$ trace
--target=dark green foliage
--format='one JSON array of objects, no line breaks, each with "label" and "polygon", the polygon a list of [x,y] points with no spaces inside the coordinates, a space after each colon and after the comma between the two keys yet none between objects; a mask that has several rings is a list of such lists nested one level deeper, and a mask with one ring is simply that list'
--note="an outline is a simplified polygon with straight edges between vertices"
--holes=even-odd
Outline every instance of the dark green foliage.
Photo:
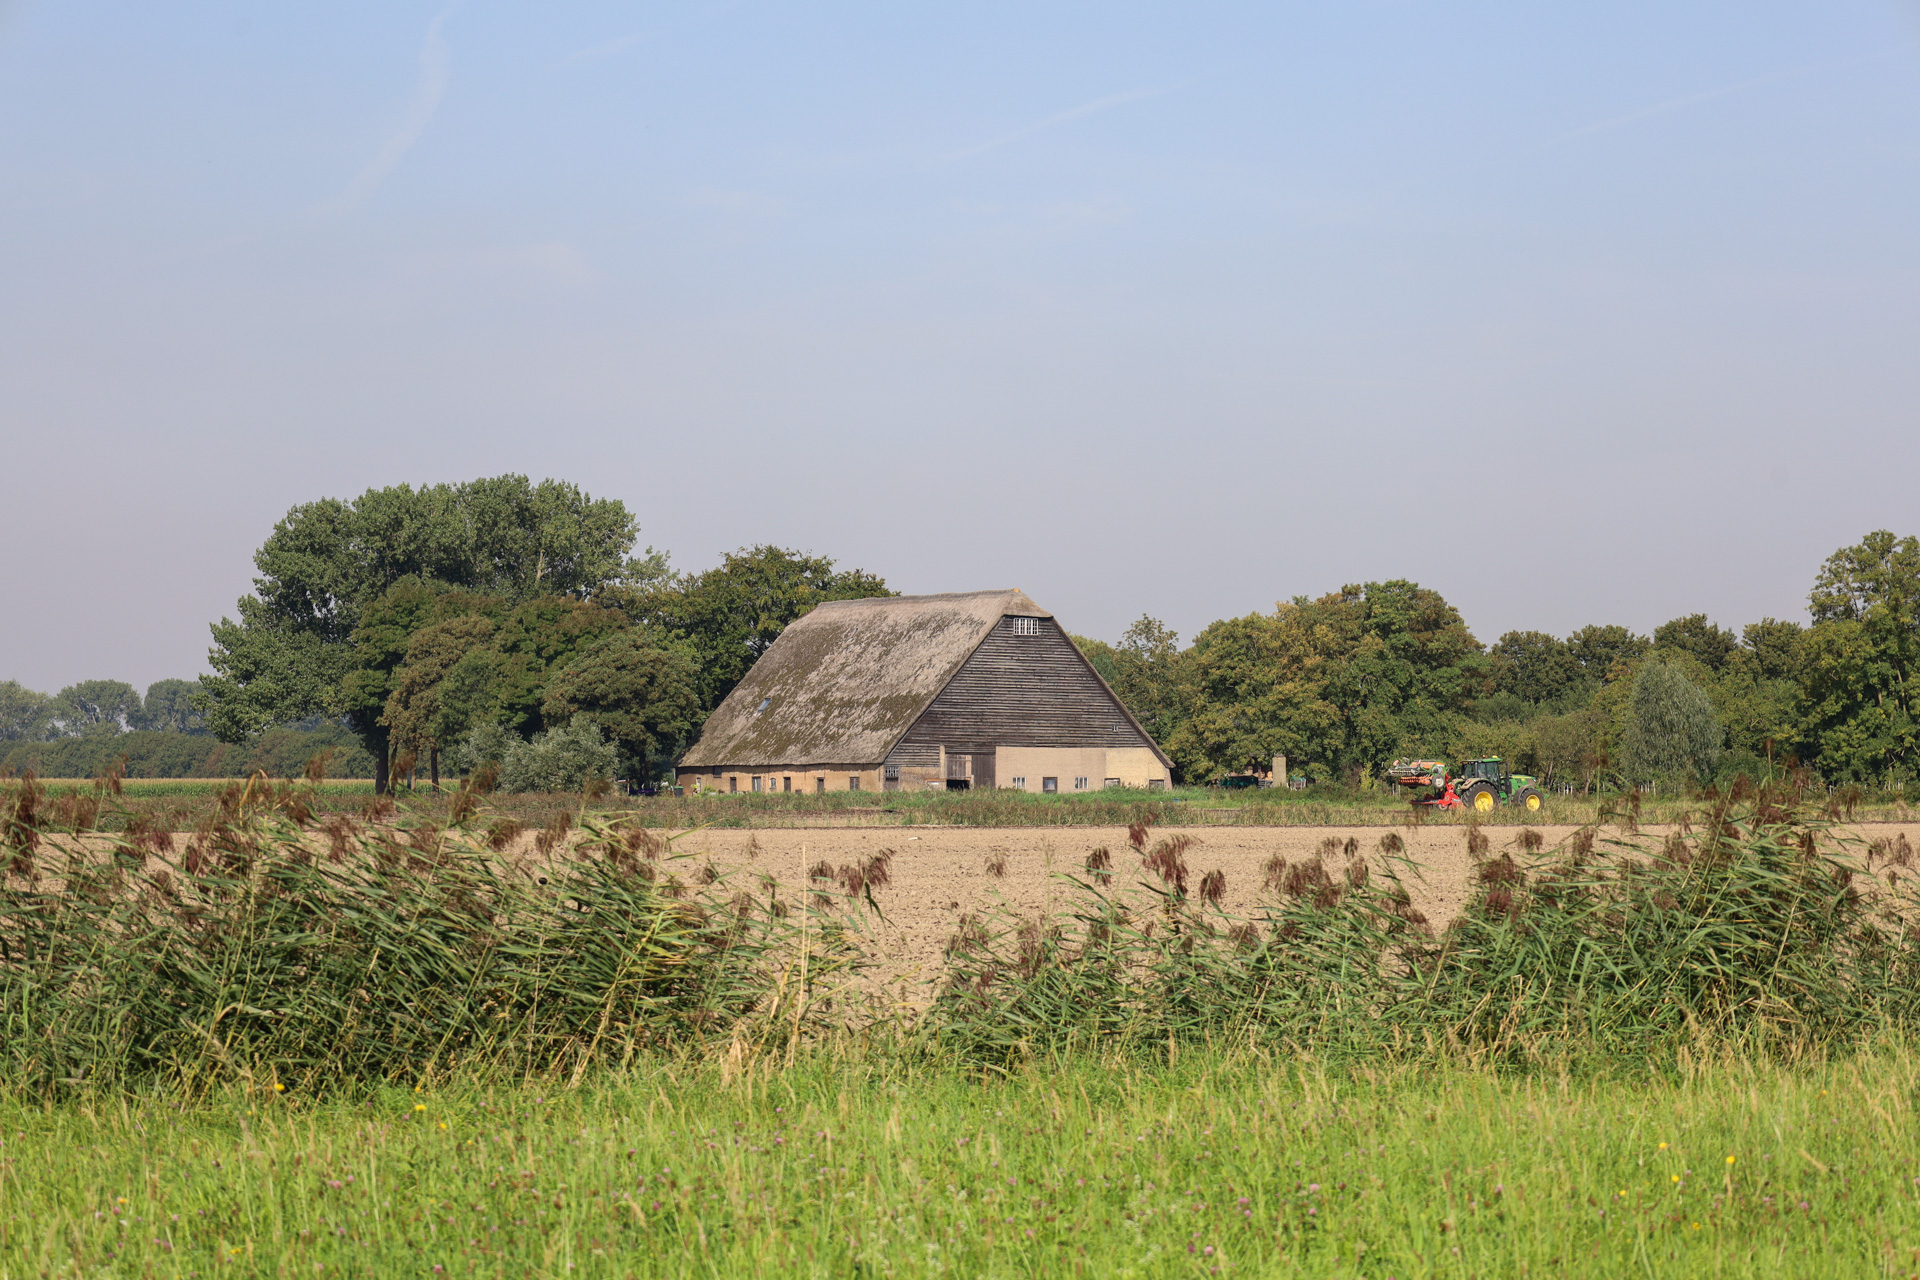
[{"label": "dark green foliage", "polygon": [[54,699],[54,715],[65,734],[121,733],[140,718],[141,702],[138,692],[129,683],[112,680],[87,680],[68,686],[60,691]]},{"label": "dark green foliage", "polygon": [[198,682],[180,679],[166,679],[151,683],[142,702],[139,713],[132,720],[132,728],[150,731],[195,734],[208,733],[204,716],[193,704],[193,699],[199,688]]},{"label": "dark green foliage", "polygon": [[1920,599],[1920,540],[1879,530],[1858,544],[1835,552],[1824,565],[1809,598],[1813,624],[1799,646],[1807,704],[1807,734],[1824,774],[1839,781],[1894,782],[1912,776],[1920,749]]},{"label": "dark green foliage", "polygon": [[[212,731],[227,741],[241,741],[269,726],[294,722],[316,713],[345,716],[384,770],[388,747],[386,727],[380,723],[393,665],[374,664],[375,677],[357,681],[363,621],[391,631],[394,609],[381,619],[362,619],[366,608],[404,580],[414,582],[417,596],[432,597],[453,590],[515,603],[545,596],[590,597],[623,574],[638,526],[619,501],[593,499],[568,483],[509,475],[462,484],[370,490],[351,502],[327,499],[292,509],[255,554],[255,593],[238,601],[239,620],[224,619],[213,626],[212,675],[203,678],[199,704]],[[387,646],[404,654],[405,644],[388,639]]]},{"label": "dark green foliage", "polygon": [[1613,679],[1617,669],[1640,659],[1650,648],[1652,643],[1620,625],[1588,625],[1572,633],[1567,642],[1570,651],[1587,677],[1595,682]]},{"label": "dark green foliage", "polygon": [[371,778],[374,762],[352,732],[337,724],[308,729],[284,728],[269,729],[246,744],[226,744],[208,735],[150,731],[59,738],[48,742],[15,745],[0,757],[0,767],[20,774],[30,770],[41,777],[94,778],[119,765],[127,778],[244,778],[262,771],[275,778],[300,777],[314,758],[325,755],[327,778]]},{"label": "dark green foliage", "polygon": [[549,723],[562,723],[577,714],[586,716],[617,744],[639,780],[651,782],[659,762],[678,753],[689,741],[699,713],[697,695],[698,667],[686,652],[652,644],[644,633],[625,631],[601,637],[579,651],[552,675],[546,686],[542,711]]},{"label": "dark green foliage", "polygon": [[1567,642],[1539,631],[1510,631],[1488,651],[1493,685],[1495,691],[1510,694],[1526,704],[1542,704],[1556,702],[1577,691],[1583,691],[1590,686],[1584,668]]},{"label": "dark green foliage", "polygon": [[47,695],[26,688],[15,680],[0,681],[0,742],[35,742],[46,738],[53,729],[54,700]]},{"label": "dark green foliage", "polygon": [[1110,651],[1111,674],[1101,673],[1155,741],[1167,742],[1188,716],[1187,667],[1179,648],[1177,634],[1152,617],[1143,616],[1128,628],[1117,647]]},{"label": "dark green foliage", "polygon": [[1724,671],[1739,649],[1740,641],[1734,633],[1710,622],[1704,613],[1696,613],[1669,621],[1655,629],[1653,640],[1655,648],[1676,650],[1690,654],[1716,675]]},{"label": "dark green foliage", "polygon": [[[839,981],[850,959],[838,925],[823,919],[796,939],[801,914],[691,871],[651,832],[590,821],[570,857],[537,867],[508,864],[489,846],[470,796],[461,823],[404,827],[338,818],[316,824],[303,788],[232,787],[217,817],[176,851],[172,837],[135,825],[105,841],[108,856],[72,855],[45,839],[50,816],[30,781],[5,796],[11,876],[0,885],[0,1051],[13,1087],[50,1095],[80,1081],[127,1085],[154,1079],[196,1088],[240,1077],[328,1089],[365,1081],[425,1081],[453,1072],[578,1077],[585,1070],[661,1046],[736,1033],[757,1013],[760,1037],[798,1035],[835,1007],[814,990]],[[803,973],[789,980],[774,966],[805,948]]]}]

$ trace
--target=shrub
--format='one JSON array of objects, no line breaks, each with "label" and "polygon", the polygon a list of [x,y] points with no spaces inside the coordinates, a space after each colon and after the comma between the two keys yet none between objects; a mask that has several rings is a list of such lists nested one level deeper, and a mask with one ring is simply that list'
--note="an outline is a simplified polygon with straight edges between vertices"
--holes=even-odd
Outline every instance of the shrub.
[{"label": "shrub", "polygon": [[620,760],[617,746],[608,741],[591,716],[584,713],[574,715],[567,724],[535,734],[531,740],[522,740],[494,722],[476,727],[452,754],[452,764],[465,774],[489,765],[498,767],[497,789],[504,792],[562,792],[583,790],[596,781],[605,782],[615,778]]}]

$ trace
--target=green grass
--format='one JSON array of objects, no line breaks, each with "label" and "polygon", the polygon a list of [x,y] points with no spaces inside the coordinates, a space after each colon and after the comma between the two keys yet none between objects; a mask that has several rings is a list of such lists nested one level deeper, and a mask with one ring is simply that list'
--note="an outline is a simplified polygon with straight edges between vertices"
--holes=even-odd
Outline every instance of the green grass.
[{"label": "green grass", "polygon": [[731,1072],[711,1061],[655,1060],[573,1092],[537,1085],[390,1091],[316,1102],[262,1087],[187,1106],[164,1094],[0,1108],[0,1275],[23,1276],[536,1276],[1461,1276],[1874,1276],[1911,1274],[1920,1255],[1920,1128],[1913,1120],[1915,1053],[1897,1044],[1824,1065],[1719,1064],[1649,1076],[1644,1065],[1510,1076],[1446,1066],[1354,1073],[1281,1056],[1191,1051],[1169,1066],[1081,1059],[990,1078],[823,1050],[793,1066]]}]

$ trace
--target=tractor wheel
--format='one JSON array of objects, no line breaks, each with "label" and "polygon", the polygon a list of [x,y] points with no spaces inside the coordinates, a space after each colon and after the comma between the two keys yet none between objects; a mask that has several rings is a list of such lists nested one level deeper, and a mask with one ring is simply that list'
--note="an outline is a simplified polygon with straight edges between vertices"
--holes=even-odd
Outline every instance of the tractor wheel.
[{"label": "tractor wheel", "polygon": [[1492,788],[1483,782],[1469,787],[1460,797],[1464,804],[1477,812],[1484,813],[1491,812],[1498,801]]},{"label": "tractor wheel", "polygon": [[1531,788],[1525,788],[1514,797],[1514,802],[1520,806],[1528,813],[1537,813],[1543,808],[1544,800],[1540,793]]}]

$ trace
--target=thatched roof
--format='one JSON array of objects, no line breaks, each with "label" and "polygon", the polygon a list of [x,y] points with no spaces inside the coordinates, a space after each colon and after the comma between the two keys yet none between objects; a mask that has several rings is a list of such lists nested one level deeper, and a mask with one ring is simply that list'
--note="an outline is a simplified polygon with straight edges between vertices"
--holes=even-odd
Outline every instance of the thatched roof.
[{"label": "thatched roof", "polygon": [[876,763],[884,758],[1004,615],[1052,616],[1017,590],[902,597],[884,597],[823,603],[788,626],[708,719],[699,740],[680,763],[693,768],[751,764],[775,767],[835,763]]}]

